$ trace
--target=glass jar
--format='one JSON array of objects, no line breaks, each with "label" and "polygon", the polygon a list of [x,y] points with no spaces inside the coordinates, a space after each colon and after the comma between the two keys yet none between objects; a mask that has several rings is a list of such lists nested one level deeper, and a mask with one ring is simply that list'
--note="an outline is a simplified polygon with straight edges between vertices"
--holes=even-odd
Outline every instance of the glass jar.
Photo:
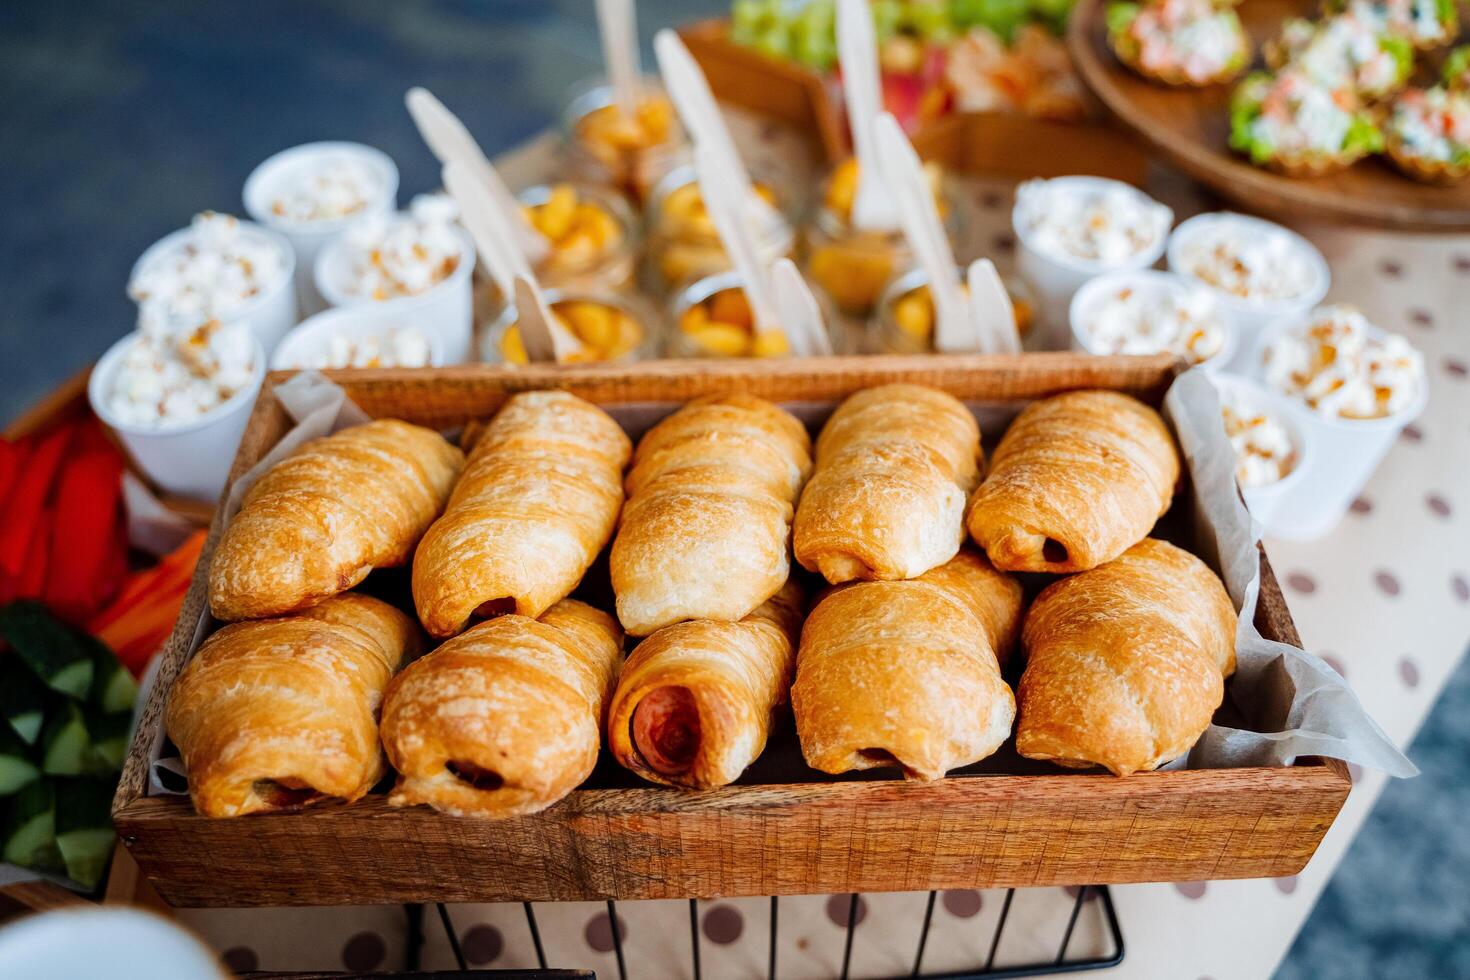
[{"label": "glass jar", "polygon": [[689,159],[690,147],[671,102],[657,81],[646,78],[636,119],[628,120],[614,106],[611,86],[601,79],[577,85],[564,115],[565,170],[573,181],[612,188],[624,194],[641,207],[648,199],[654,187],[670,170]]},{"label": "glass jar", "polygon": [[[624,363],[655,358],[662,343],[662,332],[656,311],[638,296],[608,291],[576,292],[548,289],[544,294],[548,306],[568,330],[582,345],[581,349],[564,363]],[[481,344],[481,360],[488,363],[516,366],[528,364],[528,358],[517,327],[518,314],[514,304],[507,304],[486,332]]]},{"label": "glass jar", "polygon": [[[873,318],[871,347],[875,353],[913,354],[934,352],[933,340],[935,312],[928,288],[929,278],[923,268],[914,268],[892,280],[884,289]],[[1024,347],[1032,334],[1035,306],[1028,286],[1017,276],[1005,276],[1003,283],[1013,307],[1018,332]]]},{"label": "glass jar", "polygon": [[[730,269],[731,264],[701,197],[695,170],[691,165],[682,165],[669,172],[655,188],[646,211],[648,254],[645,278],[650,292],[664,296],[689,282]],[[760,231],[757,246],[760,259],[767,265],[794,253],[795,231],[788,211],[770,184],[756,180],[755,189],[773,206],[776,219]]]},{"label": "glass jar", "polygon": [[[694,281],[677,292],[669,302],[665,356],[675,358],[777,357],[790,355],[788,339],[779,330],[757,331],[743,288],[743,279],[736,271],[727,270]],[[857,352],[842,324],[824,307],[821,313],[836,354]]]},{"label": "glass jar", "polygon": [[623,196],[606,188],[566,183],[530,187],[517,195],[529,221],[551,244],[551,252],[534,270],[544,288],[572,292],[624,291],[634,286],[641,233],[631,207]]},{"label": "glass jar", "polygon": [[[916,258],[902,230],[878,231],[854,228],[849,221],[857,175],[855,161],[849,160],[839,165],[825,183],[821,199],[805,229],[805,272],[844,315],[862,318],[871,317],[886,284],[915,265]],[[959,236],[960,217],[945,191],[937,168],[929,169],[947,235],[952,244]]]}]

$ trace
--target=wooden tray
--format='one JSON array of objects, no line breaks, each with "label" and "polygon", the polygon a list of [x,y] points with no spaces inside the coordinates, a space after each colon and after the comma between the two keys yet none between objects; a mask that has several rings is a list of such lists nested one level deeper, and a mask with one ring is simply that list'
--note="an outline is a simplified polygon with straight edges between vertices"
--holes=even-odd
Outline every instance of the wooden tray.
[{"label": "wooden tray", "polygon": [[[1147,164],[1145,150],[1124,130],[1097,123],[1048,121],[1016,113],[951,113],[927,125],[912,138],[915,148],[924,159],[940,161],[950,172],[1021,179],[1079,173],[1114,178],[1142,185]],[[851,154],[843,108],[832,98],[828,81],[820,74],[790,61],[773,58],[730,41],[727,20],[706,20],[680,29],[681,37],[705,73],[717,98],[816,135],[830,164]]]},{"label": "wooden tray", "polygon": [[[1305,760],[1290,768],[1155,772],[1128,777],[1064,772],[1005,751],[961,774],[930,784],[904,782],[881,770],[837,780],[804,768],[788,728],[739,784],[714,791],[690,792],[646,785],[606,760],[585,786],[544,813],[495,823],[452,818],[425,807],[390,809],[381,793],[349,805],[229,820],[199,818],[184,796],[144,796],[150,746],[161,727],[164,704],[206,613],[204,571],[220,530],[217,519],[125,766],[114,809],[119,836],[165,901],[182,906],[332,905],[428,901],[592,900],[803,894],[1254,877],[1296,873],[1308,861],[1347,796],[1351,780],[1337,761]],[[860,388],[899,380],[928,384],[973,401],[1012,403],[1085,387],[1118,388],[1158,405],[1177,368],[1169,357],[1108,358],[1058,353],[1008,357],[974,355],[836,358],[786,361],[650,362],[629,367],[503,369],[481,366],[422,371],[329,372],[364,410],[444,429],[490,415],[513,392],[559,386],[597,403],[679,403],[701,394],[739,390],[786,402],[834,402]],[[285,376],[272,374],[256,406],[234,467],[239,475],[273,446],[291,424],[272,391]],[[1271,639],[1299,641],[1265,556],[1258,626]]]},{"label": "wooden tray", "polygon": [[[1244,208],[1271,216],[1324,219],[1406,230],[1449,232],[1470,230],[1470,181],[1449,187],[1436,187],[1413,182],[1379,158],[1364,160],[1342,172],[1318,178],[1287,178],[1254,166],[1228,147],[1230,85],[1175,89],[1151,83],[1122,65],[1107,46],[1105,19],[1107,0],[1077,0],[1070,22],[1067,43],[1081,79],[1119,122],[1179,169]],[[1320,5],[1314,0],[1249,0],[1236,8],[1258,52],[1260,42],[1275,36],[1281,23],[1290,16],[1315,16]]]}]

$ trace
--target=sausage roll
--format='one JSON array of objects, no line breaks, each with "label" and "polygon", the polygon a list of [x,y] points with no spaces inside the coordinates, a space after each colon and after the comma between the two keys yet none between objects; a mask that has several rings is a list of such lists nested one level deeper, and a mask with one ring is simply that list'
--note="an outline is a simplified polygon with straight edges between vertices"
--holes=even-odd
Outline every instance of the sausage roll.
[{"label": "sausage roll", "polygon": [[777,707],[788,699],[801,613],[801,590],[794,580],[740,622],[688,621],[665,627],[640,643],[626,661],[609,710],[609,745],[622,765],[652,782],[695,788],[711,788],[731,784],[763,751]]},{"label": "sausage roll", "polygon": [[1180,464],[1173,438],[1157,412],[1130,396],[1110,391],[1080,391],[1056,396],[1029,405],[1013,422],[994,453],[989,474],[974,495],[968,515],[968,530],[997,568],[1012,571],[1065,573],[1086,570],[1111,560],[1145,537],[1170,504],[1179,480]]},{"label": "sausage roll", "polygon": [[428,530],[413,561],[412,586],[419,617],[432,636],[449,637],[463,630],[473,615],[488,618],[511,611],[534,619],[574,590],[613,532],[622,500],[622,472],[632,445],[618,424],[600,409],[566,392],[550,390],[522,393],[511,398],[475,442],[470,459],[443,516]]},{"label": "sausage roll", "polygon": [[389,759],[401,776],[388,802],[395,805],[426,804],[453,815],[501,818],[537,812],[560,800],[590,775],[600,748],[604,710],[622,654],[622,633],[611,616],[576,600],[561,600],[538,620],[510,614],[474,626],[408,667],[389,688],[384,701],[381,734]]},{"label": "sausage roll", "polygon": [[377,712],[391,675],[420,649],[419,631],[409,617],[377,599],[350,593],[327,599],[294,616],[228,625],[206,640],[172,688],[166,712],[166,729],[188,768],[189,792],[200,815],[226,817],[300,807],[328,800],[354,801],[362,796],[386,773],[378,740]]},{"label": "sausage roll", "polygon": [[626,481],[627,501],[609,559],[619,619],[630,634],[640,637],[687,618],[738,622],[776,593],[789,578],[790,533],[795,501],[810,470],[810,440],[800,421],[771,403],[752,396],[737,394],[696,399],[652,428],[641,440]]},{"label": "sausage roll", "polygon": [[358,585],[375,568],[406,564],[422,536],[442,510],[464,462],[463,454],[433,430],[385,418],[309,441],[266,472],[245,495],[240,509],[221,536],[210,568],[210,606],[216,618],[227,621],[261,618],[293,612]]},{"label": "sausage roll", "polygon": [[1151,538],[1140,542],[1115,561],[1051,584],[1033,603],[1023,625],[1022,642],[1029,660],[1019,684],[1018,751],[1026,757],[1051,760],[1068,767],[1104,766],[1119,776],[1155,768],[1187,752],[1205,730],[1223,699],[1223,679],[1234,672],[1237,613],[1222,583],[1201,560],[1173,545]]},{"label": "sausage roll", "polygon": [[893,384],[861,391],[842,402],[817,439],[815,467],[797,508],[793,537],[795,557],[804,568],[819,573],[833,584],[855,579],[911,579],[953,558],[964,538],[964,507],[979,478],[980,432],[974,417],[958,400],[944,392],[917,385]]},{"label": "sausage roll", "polygon": [[1010,734],[1016,703],[1000,672],[1014,645],[1021,609],[1021,586],[978,554],[965,549],[949,562],[912,580],[853,583],[831,589],[810,613],[801,634],[792,702],[804,758],[811,767],[831,773],[885,766],[900,766],[908,779],[932,780],[991,755]]}]

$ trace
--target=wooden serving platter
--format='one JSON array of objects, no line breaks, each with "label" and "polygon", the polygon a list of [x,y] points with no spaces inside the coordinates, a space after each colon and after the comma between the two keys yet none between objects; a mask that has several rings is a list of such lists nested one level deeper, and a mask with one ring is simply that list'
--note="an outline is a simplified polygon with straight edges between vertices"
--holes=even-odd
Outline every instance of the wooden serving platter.
[{"label": "wooden serving platter", "polygon": [[[951,113],[925,125],[911,140],[922,158],[939,162],[950,172],[1019,179],[1079,174],[1107,177],[1143,185],[1148,158],[1143,148],[1124,130],[1096,122],[1058,122],[1012,113]],[[829,163],[837,163],[851,153],[844,112],[825,76],[798,64],[774,58],[730,41],[728,21],[716,19],[697,22],[680,29],[680,36],[702,68],[717,98],[816,136]]]},{"label": "wooden serving platter", "polygon": [[[777,732],[764,757],[734,786],[696,793],[646,785],[606,760],[584,786],[544,813],[494,823],[448,817],[425,807],[392,809],[380,791],[354,804],[227,820],[199,818],[185,796],[145,796],[150,747],[160,732],[166,699],[201,627],[208,628],[204,573],[221,527],[217,519],[126,763],[113,811],[120,838],[165,901],[182,906],[336,905],[429,901],[595,900],[802,894],[1231,878],[1293,874],[1306,865],[1351,788],[1343,764],[1308,758],[1291,767],[1143,773],[1128,777],[1062,771],[1006,751],[937,783],[908,783],[882,770],[835,779],[803,767],[790,727]],[[483,365],[436,370],[328,372],[366,412],[446,429],[490,415],[514,392],[558,386],[606,407],[676,405],[701,394],[742,390],[783,403],[830,404],[861,388],[900,380],[932,385],[968,401],[1009,407],[1066,390],[1101,386],[1128,392],[1157,405],[1179,367],[1170,357],[1108,358],[1053,352],[1012,357],[975,355],[858,357],[779,361],[649,362],[628,367],[502,369]],[[291,426],[273,391],[286,375],[272,374],[255,408],[234,466],[237,475],[261,458]],[[1265,556],[1258,628],[1271,639],[1299,641]]]},{"label": "wooden serving platter", "polygon": [[[1366,159],[1343,171],[1317,178],[1288,178],[1254,166],[1229,147],[1229,103],[1234,84],[1199,88],[1172,88],[1150,82],[1121,64],[1107,45],[1105,19],[1108,0],[1077,0],[1066,40],[1080,77],[1115,119],[1175,167],[1245,209],[1274,217],[1321,219],[1403,230],[1459,233],[1470,229],[1470,181],[1447,187],[1424,185],[1401,175],[1381,158]],[[1257,52],[1256,65],[1260,65],[1260,43],[1275,36],[1282,22],[1292,16],[1316,16],[1318,0],[1245,0],[1237,9]]]}]

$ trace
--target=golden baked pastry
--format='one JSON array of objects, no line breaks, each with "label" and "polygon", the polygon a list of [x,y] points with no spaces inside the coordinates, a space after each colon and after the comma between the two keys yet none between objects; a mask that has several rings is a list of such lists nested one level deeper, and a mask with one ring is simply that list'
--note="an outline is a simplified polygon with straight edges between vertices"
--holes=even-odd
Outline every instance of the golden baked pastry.
[{"label": "golden baked pastry", "polygon": [[406,564],[427,528],[439,514],[464,463],[464,455],[436,432],[397,420],[383,418],[307,442],[266,472],[246,493],[239,511],[223,531],[210,566],[210,607],[216,618],[229,622],[291,613],[357,585],[375,568]]},{"label": "golden baked pastry", "polygon": [[378,740],[377,711],[391,675],[420,649],[420,637],[413,620],[386,603],[351,592],[322,601],[295,616],[227,625],[206,640],[172,687],[166,712],[166,729],[188,768],[189,792],[200,815],[226,817],[301,807],[329,800],[354,801],[363,795],[386,773]]},{"label": "golden baked pastry", "polygon": [[1157,412],[1131,396],[1109,391],[1077,391],[1056,396],[1028,405],[1013,422],[994,453],[989,473],[972,499],[967,520],[969,532],[997,568],[1010,571],[1067,573],[1089,569],[1117,557],[1148,534],[1159,517],[1168,509],[1179,480],[1180,464],[1173,437]]},{"label": "golden baked pastry", "polygon": [[1187,752],[1203,733],[1223,698],[1223,679],[1235,671],[1236,610],[1218,577],[1198,558],[1168,543],[1150,538],[1132,547],[1119,559],[1054,583],[1041,593],[1027,612],[1021,636],[1028,663],[1018,686],[1017,749],[1023,755],[1072,767],[1103,766],[1120,776],[1157,767]]},{"label": "golden baked pastry", "polygon": [[752,396],[735,394],[697,399],[654,426],[640,441],[625,483],[628,498],[610,556],[610,570],[619,619],[629,634],[641,637],[686,618],[738,622],[777,592],[789,577],[790,533],[795,501],[811,468],[809,438],[800,421],[771,403]]},{"label": "golden baked pastry", "polygon": [[835,584],[854,579],[911,579],[953,558],[963,540],[965,505],[978,480],[981,453],[979,426],[965,406],[949,394],[919,385],[892,384],[860,391],[840,404],[817,439],[815,468],[801,496],[794,523],[794,553],[799,563]]},{"label": "golden baked pastry", "polygon": [[600,749],[603,714],[622,655],[622,634],[612,617],[577,600],[561,600],[538,620],[519,615],[506,615],[475,626],[409,666],[391,684],[384,699],[381,734],[389,759],[401,776],[388,801],[395,805],[426,804],[453,815],[500,818],[538,812],[561,799],[590,775]]},{"label": "golden baked pastry", "polygon": [[694,788],[710,788],[731,784],[764,750],[776,709],[788,699],[801,616],[801,590],[794,580],[740,622],[688,621],[665,627],[639,643],[624,665],[609,711],[609,747],[622,765],[652,782]]},{"label": "golden baked pastry", "polygon": [[470,458],[442,517],[426,533],[413,561],[412,588],[420,620],[432,635],[445,638],[463,630],[473,616],[487,617],[514,612],[534,619],[573,591],[612,533],[623,498],[621,479],[632,445],[618,424],[600,409],[563,390],[524,392],[510,399],[474,443]]},{"label": "golden baked pastry", "polygon": [[802,632],[791,701],[804,757],[810,766],[830,774],[882,766],[900,766],[906,778],[932,780],[991,755],[1010,734],[1016,701],[1000,673],[1015,643],[1023,592],[1017,581],[995,569],[983,556],[967,549],[945,564],[911,580],[851,583],[831,589],[810,613]]}]

